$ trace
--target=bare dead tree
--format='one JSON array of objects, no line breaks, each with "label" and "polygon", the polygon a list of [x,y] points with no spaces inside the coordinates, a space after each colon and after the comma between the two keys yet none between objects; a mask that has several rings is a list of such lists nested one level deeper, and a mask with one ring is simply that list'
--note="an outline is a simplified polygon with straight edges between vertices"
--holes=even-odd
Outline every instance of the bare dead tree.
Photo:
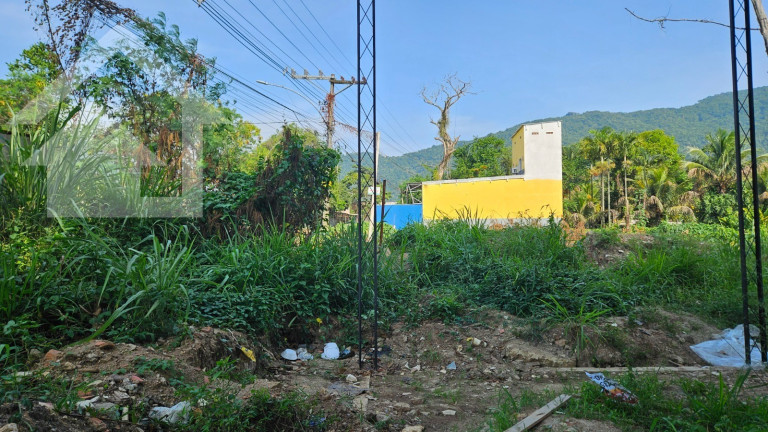
[{"label": "bare dead tree", "polygon": [[463,81],[456,77],[456,74],[451,74],[445,78],[436,90],[429,92],[426,87],[422,89],[421,95],[425,103],[435,107],[441,112],[438,121],[430,120],[431,123],[437,126],[438,130],[438,135],[434,138],[442,144],[444,152],[442,159],[436,168],[435,177],[438,181],[442,179],[459,140],[459,136],[451,137],[448,131],[450,119],[450,109],[456,103],[466,94],[470,94],[471,83]]},{"label": "bare dead tree", "polygon": [[758,22],[760,31],[764,41],[766,52],[768,55],[768,17],[765,11],[762,0],[752,0],[753,7],[755,14],[755,16]]},{"label": "bare dead tree", "polygon": [[[705,19],[671,18],[665,16],[657,18],[648,18],[640,16],[626,7],[625,10],[637,19],[647,22],[656,23],[663,29],[667,22],[689,22],[696,23],[711,24],[729,28],[730,24]],[[766,54],[768,54],[768,16],[765,11],[763,3],[763,0],[751,0],[755,14],[755,16],[759,24],[759,29],[749,29],[752,30],[759,30],[763,38],[765,46]],[[740,31],[746,28],[739,27]]]}]

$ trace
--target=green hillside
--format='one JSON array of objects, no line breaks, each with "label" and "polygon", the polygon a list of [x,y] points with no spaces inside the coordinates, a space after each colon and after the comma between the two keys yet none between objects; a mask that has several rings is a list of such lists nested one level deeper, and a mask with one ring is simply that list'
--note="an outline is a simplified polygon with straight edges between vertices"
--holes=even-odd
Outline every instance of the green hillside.
[{"label": "green hillside", "polygon": [[[721,128],[729,130],[733,129],[733,109],[731,92],[717,95],[708,97],[693,105],[677,108],[662,108],[624,113],[593,111],[582,113],[569,113],[564,116],[532,120],[524,123],[535,123],[545,121],[561,121],[563,126],[563,144],[568,146],[588,134],[590,130],[609,126],[617,130],[642,131],[656,129],[661,129],[676,138],[682,152],[689,146],[703,146],[705,135]],[[398,185],[415,174],[428,174],[423,165],[435,166],[439,161],[442,154],[442,149],[439,144],[425,149],[399,156],[383,156],[380,160],[380,178],[386,179],[390,190],[396,190]],[[755,104],[758,145],[768,149],[768,129],[765,124],[768,119],[768,87],[755,88]],[[504,130],[490,134],[509,141],[513,133],[520,127],[521,123]],[[353,169],[352,157],[345,157],[342,166],[342,175]]]}]

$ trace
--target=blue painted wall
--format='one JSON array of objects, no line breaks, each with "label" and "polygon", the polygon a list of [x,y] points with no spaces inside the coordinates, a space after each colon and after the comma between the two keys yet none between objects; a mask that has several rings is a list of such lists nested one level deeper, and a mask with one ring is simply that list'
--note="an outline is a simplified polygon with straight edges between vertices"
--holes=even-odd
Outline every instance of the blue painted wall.
[{"label": "blue painted wall", "polygon": [[[394,205],[386,205],[384,211],[385,211],[384,222],[393,226],[397,229],[401,229],[409,223],[422,223],[422,204],[396,204]],[[380,205],[376,207],[377,219],[381,217],[381,207]]]}]

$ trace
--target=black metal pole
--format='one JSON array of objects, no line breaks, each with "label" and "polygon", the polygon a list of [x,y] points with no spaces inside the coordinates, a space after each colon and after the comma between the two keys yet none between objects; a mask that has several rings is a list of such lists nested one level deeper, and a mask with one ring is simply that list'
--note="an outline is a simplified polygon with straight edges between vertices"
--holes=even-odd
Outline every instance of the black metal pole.
[{"label": "black metal pole", "polygon": [[[764,364],[768,361],[766,349],[768,349],[766,342],[766,327],[763,286],[763,273],[761,243],[760,210],[759,210],[757,148],[755,126],[752,61],[751,31],[745,31],[746,39],[746,48],[748,91],[748,104],[750,124],[749,133],[749,138],[751,161],[752,192],[755,246],[756,284],[758,300],[758,323],[760,331],[759,337],[760,343],[761,360]],[[750,8],[749,3],[745,2],[745,28],[750,28]]]},{"label": "black metal pole", "polygon": [[362,79],[361,67],[360,44],[361,37],[360,33],[361,21],[360,11],[361,7],[360,0],[357,0],[357,54],[358,52],[357,71],[358,107],[357,125],[358,143],[358,158],[357,162],[358,176],[358,197],[357,250],[358,254],[357,261],[357,286],[358,316],[358,363],[360,368],[362,368],[362,352],[363,348],[362,333],[362,287],[363,265],[364,265],[362,245],[363,240],[362,227],[363,223],[362,218],[362,188],[362,153],[363,155],[361,130],[362,126],[361,115],[362,94],[363,88],[361,83]]},{"label": "black metal pole", "polygon": [[[375,35],[376,31],[375,22],[375,0],[371,0],[371,41],[372,49],[371,53],[372,61],[372,70],[371,74],[372,78],[369,83],[372,87],[372,131],[373,137],[374,155],[378,155],[378,151],[377,147],[379,144],[376,138],[377,134],[376,113],[376,48]],[[374,348],[374,369],[378,369],[378,251],[378,246],[376,232],[377,223],[376,212],[374,211],[373,222],[374,231],[373,240],[373,280],[374,302],[374,321],[373,326]],[[378,163],[374,163],[374,177],[373,181],[374,187],[374,209],[375,211],[376,196],[376,185],[378,181]]]},{"label": "black metal pole", "polygon": [[739,90],[738,85],[739,77],[737,73],[737,51],[735,16],[734,0],[729,0],[730,20],[731,59],[733,86],[733,96],[735,147],[736,170],[737,184],[737,195],[739,230],[740,264],[741,270],[742,300],[743,318],[745,342],[745,364],[751,365],[751,350],[749,326],[749,310],[748,287],[745,232],[743,197],[743,187],[741,153],[741,140],[739,114],[739,105],[740,103],[738,94]]}]

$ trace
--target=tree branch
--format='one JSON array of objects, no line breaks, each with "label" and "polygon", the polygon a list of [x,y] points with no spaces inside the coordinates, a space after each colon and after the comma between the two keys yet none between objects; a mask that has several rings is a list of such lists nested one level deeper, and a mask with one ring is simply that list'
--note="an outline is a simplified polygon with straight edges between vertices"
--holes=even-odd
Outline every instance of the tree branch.
[{"label": "tree branch", "polygon": [[[657,23],[663,30],[665,27],[665,22],[688,22],[708,24],[712,24],[723,27],[730,28],[731,25],[715,21],[703,19],[689,19],[683,18],[679,19],[669,18],[665,16],[658,18],[649,18],[641,17],[631,10],[627,8],[624,9],[634,17],[639,20],[651,23]],[[739,30],[746,30],[740,27]],[[756,29],[749,29],[752,30],[758,30]]]},{"label": "tree branch", "polygon": [[[762,0],[751,0],[756,18],[759,24],[759,28],[753,28],[737,27],[738,30],[759,31],[764,41],[766,52],[768,55],[768,17],[763,7]],[[667,16],[652,19],[639,16],[629,8],[624,9],[634,17],[639,20],[652,23],[657,23],[664,30],[666,22],[691,22],[696,23],[711,24],[723,27],[730,28],[729,24],[703,19],[676,19],[665,17]]]}]

